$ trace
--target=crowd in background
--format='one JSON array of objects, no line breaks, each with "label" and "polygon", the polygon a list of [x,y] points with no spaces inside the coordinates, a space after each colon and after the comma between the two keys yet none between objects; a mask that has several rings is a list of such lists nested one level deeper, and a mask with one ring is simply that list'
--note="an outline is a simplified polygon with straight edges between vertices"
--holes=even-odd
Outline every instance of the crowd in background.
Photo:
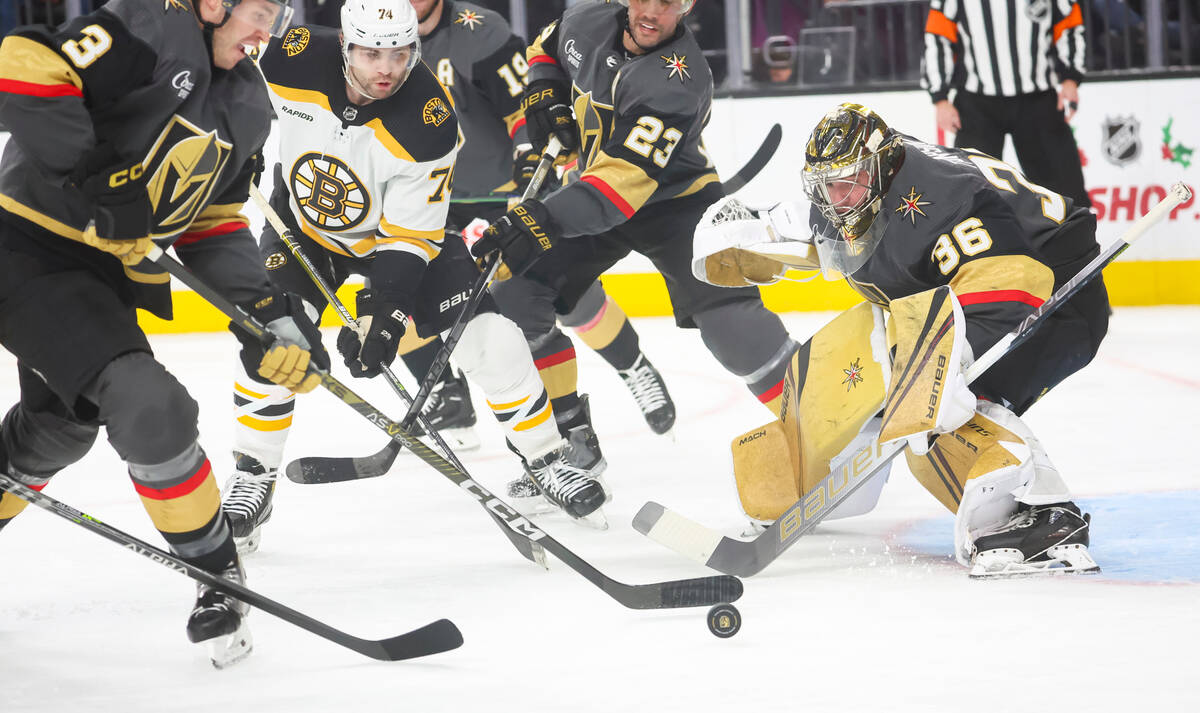
[{"label": "crowd in background", "polygon": [[[924,28],[929,0],[698,0],[688,20],[712,68],[719,89],[789,90],[843,87],[915,87],[920,80]],[[1087,32],[1089,73],[1200,66],[1200,0],[1079,0]],[[74,11],[87,12],[105,0],[0,0],[0,30],[6,32],[19,24],[62,23]],[[525,26],[514,22],[514,29],[529,35],[559,16],[565,8],[581,0],[515,0],[521,7]],[[335,26],[341,0],[303,0],[306,20]],[[728,21],[730,10],[738,22],[734,33],[742,47],[737,63],[730,63]],[[512,20],[514,0],[472,0],[477,4],[494,10]],[[729,66],[741,67],[741,76],[729,76]],[[1161,51],[1154,56],[1156,31]],[[1158,8],[1162,16],[1147,15]]]}]

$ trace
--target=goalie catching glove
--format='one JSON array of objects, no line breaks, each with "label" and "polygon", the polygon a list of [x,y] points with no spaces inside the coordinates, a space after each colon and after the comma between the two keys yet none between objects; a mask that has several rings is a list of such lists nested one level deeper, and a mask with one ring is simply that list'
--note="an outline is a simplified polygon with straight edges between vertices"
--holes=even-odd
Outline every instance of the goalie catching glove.
[{"label": "goalie catching glove", "polygon": [[554,242],[552,236],[557,230],[544,206],[538,200],[527,200],[518,204],[487,228],[480,239],[471,246],[471,253],[476,258],[482,258],[499,249],[505,264],[513,275],[522,275],[543,255],[553,248]]},{"label": "goalie catching glove", "polygon": [[795,218],[799,214],[795,205],[784,202],[758,215],[735,197],[724,197],[706,210],[694,233],[692,270],[697,279],[714,285],[726,287],[742,287],[772,284],[782,279],[789,269],[818,269],[815,251],[801,222]]},{"label": "goalie catching glove", "polygon": [[309,371],[310,366],[327,371],[330,365],[329,357],[322,345],[317,327],[306,315],[300,297],[287,293],[276,293],[260,300],[246,310],[252,316],[262,324],[274,335],[275,340],[267,347],[259,339],[232,323],[230,329],[242,345],[240,357],[247,374],[259,381],[274,383],[298,393],[306,393],[314,389],[321,381],[320,375]]}]

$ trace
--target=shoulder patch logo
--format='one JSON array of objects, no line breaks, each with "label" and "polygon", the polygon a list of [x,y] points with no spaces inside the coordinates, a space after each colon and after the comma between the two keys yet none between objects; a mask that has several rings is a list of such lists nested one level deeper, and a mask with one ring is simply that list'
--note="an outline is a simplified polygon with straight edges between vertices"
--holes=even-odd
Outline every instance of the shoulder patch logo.
[{"label": "shoulder patch logo", "polygon": [[189,9],[188,5],[181,0],[164,0],[164,13],[173,9],[177,12],[188,13]]},{"label": "shoulder patch logo", "polygon": [[424,124],[431,124],[439,127],[444,121],[450,117],[450,111],[444,102],[439,97],[435,97],[426,102],[422,111],[422,116]]},{"label": "shoulder patch logo", "polygon": [[294,27],[289,30],[282,41],[282,47],[289,58],[293,57],[305,50],[309,43],[311,36],[310,30],[306,27]]},{"label": "shoulder patch logo", "polygon": [[682,84],[685,79],[691,79],[686,62],[686,57],[674,53],[669,57],[663,55],[659,56],[666,62],[664,68],[669,70],[668,79],[678,76]]},{"label": "shoulder patch logo", "polygon": [[267,270],[276,270],[286,265],[288,261],[286,254],[281,251],[277,251],[265,257],[264,266]]},{"label": "shoulder patch logo", "polygon": [[900,205],[896,208],[895,213],[902,213],[901,218],[908,217],[914,226],[916,223],[916,216],[928,217],[921,208],[921,206],[931,205],[931,201],[921,201],[923,194],[916,193],[914,185],[907,196],[900,196]]},{"label": "shoulder patch logo", "polygon": [[479,26],[483,25],[483,16],[473,10],[465,9],[458,14],[454,24],[461,24],[473,31]]}]

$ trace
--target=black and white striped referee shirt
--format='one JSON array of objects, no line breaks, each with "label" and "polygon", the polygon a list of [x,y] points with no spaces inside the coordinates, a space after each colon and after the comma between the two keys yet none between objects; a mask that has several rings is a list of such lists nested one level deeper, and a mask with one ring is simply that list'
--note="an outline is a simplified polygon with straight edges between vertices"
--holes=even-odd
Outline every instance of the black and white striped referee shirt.
[{"label": "black and white striped referee shirt", "polygon": [[965,78],[962,88],[968,92],[992,96],[1014,96],[1054,89],[1053,77],[1082,81],[1085,68],[1086,47],[1082,15],[1076,0],[932,0],[924,33],[923,87],[929,91],[935,103],[947,97],[955,71],[955,51],[961,56]]}]

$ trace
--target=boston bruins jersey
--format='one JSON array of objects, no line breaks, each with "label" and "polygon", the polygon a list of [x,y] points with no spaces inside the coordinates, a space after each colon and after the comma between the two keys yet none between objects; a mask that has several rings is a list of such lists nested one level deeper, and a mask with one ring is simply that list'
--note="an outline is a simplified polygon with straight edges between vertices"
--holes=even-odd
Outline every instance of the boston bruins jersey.
[{"label": "boston bruins jersey", "polygon": [[358,107],[348,101],[337,30],[314,26],[292,27],[281,40],[273,40],[260,61],[278,117],[279,151],[283,179],[290,194],[290,207],[304,233],[330,251],[349,256],[366,256],[378,250],[395,250],[413,254],[427,263],[440,253],[460,132],[449,97],[427,66],[419,62],[393,96]]},{"label": "boston bruins jersey", "polygon": [[450,92],[465,140],[458,155],[454,189],[454,198],[479,197],[512,190],[513,138],[524,123],[521,105],[528,68],[525,58],[525,43],[513,33],[504,18],[492,11],[467,3],[443,0],[441,20],[429,34],[421,37],[423,59]]},{"label": "boston bruins jersey", "polygon": [[[1059,287],[1100,251],[1093,232],[1084,223],[1094,220],[1086,209],[1076,207],[1070,199],[1028,181],[1016,168],[984,154],[933,145],[903,135],[904,163],[894,177],[876,221],[887,221],[879,244],[863,265],[846,280],[869,300],[880,305],[942,285],[951,285],[961,302],[967,322],[967,337],[975,355],[980,355],[1037,308]],[[823,233],[832,230],[814,207],[810,219]]]},{"label": "boston bruins jersey", "polygon": [[200,25],[187,0],[111,0],[103,8],[73,20],[54,32],[27,26],[6,37],[0,47],[0,122],[13,133],[0,162],[0,209],[5,220],[20,223],[36,241],[16,247],[59,263],[80,266],[100,274],[137,305],[170,318],[169,276],[149,260],[132,269],[79,241],[92,215],[91,203],[78,188],[81,167],[99,162],[101,169],[136,163],[146,180],[154,213],[154,236],[161,245],[175,244],[180,257],[217,289],[236,301],[251,300],[268,285],[260,269],[252,274],[223,263],[214,241],[193,250],[204,239],[221,235],[242,240],[237,255],[254,245],[241,213],[259,152],[269,132],[272,113],[265,88],[253,65],[245,60],[229,71],[214,69]]},{"label": "boston bruins jersey", "polygon": [[631,218],[643,206],[692,194],[719,179],[702,148],[701,133],[709,118],[713,88],[711,72],[693,36],[682,21],[674,39],[640,56],[628,56],[621,43],[627,10],[617,3],[581,2],[566,11],[560,21],[547,27],[528,49],[529,80],[550,79],[569,82],[580,139],[580,179],[548,196],[545,202],[564,237],[600,233]]}]

